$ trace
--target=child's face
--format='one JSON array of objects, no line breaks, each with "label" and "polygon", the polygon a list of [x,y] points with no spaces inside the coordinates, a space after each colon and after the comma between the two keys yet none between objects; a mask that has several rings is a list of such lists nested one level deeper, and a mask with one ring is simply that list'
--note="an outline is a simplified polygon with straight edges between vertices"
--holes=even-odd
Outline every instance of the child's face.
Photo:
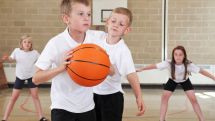
[{"label": "child's face", "polygon": [[22,45],[23,50],[28,51],[31,49],[32,45],[31,39],[29,38],[25,38],[27,39],[22,40],[21,45],[22,43],[21,47]]},{"label": "child's face", "polygon": [[71,15],[64,15],[63,18],[64,22],[68,25],[69,29],[69,30],[81,32],[86,32],[89,28],[91,25],[91,7],[80,3],[74,3],[76,4],[72,5],[72,10],[70,14]]},{"label": "child's face", "polygon": [[110,18],[107,21],[108,34],[112,35],[113,36],[120,36],[120,37],[126,34],[130,31],[129,22],[129,18],[125,15],[116,13],[112,13]]},{"label": "child's face", "polygon": [[178,49],[177,48],[174,52],[174,59],[177,65],[178,64],[182,64],[184,59],[184,54],[182,50]]}]

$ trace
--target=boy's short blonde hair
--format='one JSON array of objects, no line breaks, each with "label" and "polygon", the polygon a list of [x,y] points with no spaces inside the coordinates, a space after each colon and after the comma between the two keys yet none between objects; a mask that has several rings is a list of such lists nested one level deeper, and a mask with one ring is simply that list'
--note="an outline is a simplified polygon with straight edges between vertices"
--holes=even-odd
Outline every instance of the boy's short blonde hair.
[{"label": "boy's short blonde hair", "polygon": [[127,8],[122,7],[118,7],[118,8],[113,9],[112,13],[122,14],[127,16],[129,19],[129,27],[132,23],[133,16],[131,11]]},{"label": "boy's short blonde hair", "polygon": [[28,50],[32,51],[33,49],[33,44],[31,40],[31,36],[30,36],[26,34],[26,35],[21,36],[20,41],[20,49],[23,50],[23,45],[22,44],[23,40],[28,39],[29,39],[29,40],[31,43],[31,48]]},{"label": "boy's short blonde hair", "polygon": [[60,7],[61,11],[61,14],[64,14],[69,15],[71,13],[72,9],[72,5],[76,4],[74,3],[79,3],[83,4],[87,6],[91,6],[91,0],[62,0]]}]

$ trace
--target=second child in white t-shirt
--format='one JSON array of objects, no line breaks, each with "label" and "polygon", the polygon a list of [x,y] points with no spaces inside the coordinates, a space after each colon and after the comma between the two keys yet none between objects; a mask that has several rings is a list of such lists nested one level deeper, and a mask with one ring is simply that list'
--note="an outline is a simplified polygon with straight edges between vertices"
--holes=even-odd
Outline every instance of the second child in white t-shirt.
[{"label": "second child in white t-shirt", "polygon": [[213,75],[202,69],[201,69],[192,63],[187,59],[187,56],[185,48],[182,46],[178,46],[174,48],[172,52],[172,60],[170,61],[164,61],[160,63],[156,64],[148,65],[150,66],[143,67],[137,70],[137,72],[140,72],[145,70],[158,69],[168,69],[169,73],[169,79],[167,83],[166,83],[164,87],[164,91],[162,96],[160,112],[160,121],[165,121],[168,104],[168,101],[170,97],[174,91],[178,84],[180,84],[184,90],[192,105],[195,112],[198,117],[199,121],[205,121],[200,107],[196,98],[193,86],[191,82],[188,77],[188,76],[191,72],[195,73],[199,73],[212,79],[215,80],[215,78]]},{"label": "second child in white t-shirt", "polygon": [[4,60],[15,61],[16,63],[16,78],[11,98],[6,108],[3,119],[2,121],[7,121],[12,110],[20,94],[22,89],[24,86],[25,81],[27,81],[28,86],[30,90],[31,95],[37,111],[39,117],[39,121],[48,121],[44,116],[41,106],[38,94],[38,86],[33,83],[32,80],[33,75],[35,71],[34,65],[37,60],[39,56],[39,53],[35,50],[33,50],[33,45],[31,39],[32,38],[28,35],[24,35],[21,37],[20,46],[22,47],[18,48],[15,48],[11,55],[9,56],[5,55],[2,59]]},{"label": "second child in white t-shirt", "polygon": [[121,81],[123,76],[126,76],[131,86],[134,91],[138,108],[139,111],[137,115],[143,115],[143,114],[145,110],[145,106],[142,98],[142,94],[139,81],[134,65],[130,50],[129,49],[122,38],[121,37],[126,34],[130,31],[130,25],[132,21],[132,15],[130,11],[126,8],[117,8],[112,11],[110,18],[107,20],[107,24],[108,34],[104,34],[100,39],[100,41],[96,44],[98,44],[106,50],[109,56],[110,60],[112,64],[112,69],[111,69],[113,73],[106,78],[102,83],[94,87],[94,95],[95,107],[97,119],[99,121],[121,121],[122,119],[123,110],[124,104],[123,91],[121,85]]}]

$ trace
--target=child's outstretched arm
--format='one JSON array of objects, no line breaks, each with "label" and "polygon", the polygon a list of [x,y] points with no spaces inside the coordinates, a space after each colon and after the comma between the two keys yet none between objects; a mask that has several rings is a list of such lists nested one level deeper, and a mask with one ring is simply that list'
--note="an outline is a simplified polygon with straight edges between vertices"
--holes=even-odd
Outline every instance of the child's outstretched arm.
[{"label": "child's outstretched arm", "polygon": [[199,73],[214,80],[215,82],[215,76],[211,74],[205,70],[204,69],[200,69],[200,72]]},{"label": "child's outstretched arm", "polygon": [[4,55],[1,59],[2,62],[7,61],[11,62],[16,61],[14,59],[7,55]]},{"label": "child's outstretched arm", "polygon": [[157,69],[156,64],[151,64],[153,65],[149,65],[145,67],[139,68],[135,71],[137,72],[140,72],[146,70]]},{"label": "child's outstretched arm", "polygon": [[140,86],[139,79],[136,72],[130,74],[129,75],[128,73],[127,78],[134,92],[136,98],[136,102],[138,107],[139,113],[138,111],[137,116],[140,116],[144,114],[146,106],[145,108],[145,106],[144,102],[142,98],[142,92]]},{"label": "child's outstretched arm", "polygon": [[55,76],[64,71],[65,69],[65,67],[61,66],[53,69],[47,70],[42,70],[38,68],[37,67],[36,72],[34,76],[33,75],[33,80],[34,84],[36,84],[37,85],[47,81],[51,79]]},{"label": "child's outstretched arm", "polygon": [[57,67],[49,70],[43,70],[39,68],[36,69],[36,72],[33,77],[32,81],[37,85],[47,81],[51,79],[60,73],[64,71],[65,71],[66,67],[66,65],[70,63],[71,62],[67,60],[72,57],[70,56],[72,55],[66,55],[68,56],[64,59],[64,63]]}]

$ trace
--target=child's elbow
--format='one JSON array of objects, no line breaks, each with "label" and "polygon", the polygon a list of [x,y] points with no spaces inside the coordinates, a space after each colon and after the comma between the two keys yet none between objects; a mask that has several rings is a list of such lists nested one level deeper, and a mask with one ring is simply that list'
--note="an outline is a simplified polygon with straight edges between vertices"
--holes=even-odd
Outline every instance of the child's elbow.
[{"label": "child's elbow", "polygon": [[35,85],[39,85],[39,82],[37,78],[37,75],[35,74],[32,79],[32,81]]}]

